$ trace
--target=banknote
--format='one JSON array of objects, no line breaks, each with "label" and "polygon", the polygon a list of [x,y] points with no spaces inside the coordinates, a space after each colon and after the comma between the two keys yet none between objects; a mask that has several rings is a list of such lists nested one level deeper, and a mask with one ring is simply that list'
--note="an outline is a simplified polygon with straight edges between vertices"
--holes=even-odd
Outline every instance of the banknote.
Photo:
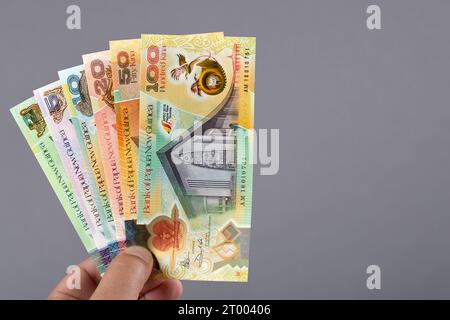
[{"label": "banknote", "polygon": [[14,107],[10,110],[13,116],[36,158],[73,226],[83,245],[94,261],[101,275],[105,270],[105,266],[94,241],[88,221],[86,220],[82,209],[79,205],[74,193],[71,182],[65,172],[64,168],[54,144],[53,138],[51,136],[46,122],[34,97],[26,100]]},{"label": "banknote", "polygon": [[64,96],[63,89],[59,81],[57,81],[35,90],[34,95],[46,123],[66,172],[72,183],[73,188],[79,204],[83,210],[84,216],[89,226],[97,247],[104,254],[105,266],[119,253],[119,247],[115,235],[115,231],[106,213],[101,205],[97,190],[95,186],[95,182],[91,180],[86,168],[83,163],[80,147],[75,129],[72,124],[67,102]]},{"label": "banknote", "polygon": [[[138,169],[138,191],[137,195],[138,209],[138,214],[137,219],[138,223],[144,224],[151,220],[150,193],[152,189],[150,182],[152,155],[152,147],[154,144],[155,136],[152,131],[152,117],[154,108],[152,104],[146,104],[147,92],[152,91],[159,90],[160,82],[162,83],[162,88],[164,91],[166,78],[163,71],[161,81],[158,81],[160,74],[158,67],[165,69],[165,65],[158,64],[160,53],[158,50],[152,50],[152,48],[156,48],[156,42],[159,41],[164,37],[166,41],[171,40],[173,46],[185,44],[194,47],[194,46],[201,47],[203,44],[199,42],[192,44],[189,43],[189,36],[167,35],[152,35],[155,41],[153,44],[144,41],[143,39],[147,35],[142,35],[140,51],[141,49],[140,80],[140,97],[139,120],[139,146]],[[206,44],[210,45],[224,38],[222,32],[215,33],[208,33],[206,37],[202,35],[195,35],[196,41],[204,41],[206,38]],[[144,75],[146,80],[145,89],[143,79]],[[162,50],[161,55],[165,56],[166,52]],[[142,48],[146,43],[149,48]]]},{"label": "banknote", "polygon": [[[108,189],[114,190],[114,197],[119,203],[120,216],[124,218],[124,197],[121,182],[121,178],[118,151],[118,141],[115,109],[113,91],[113,78],[111,66],[110,50],[86,54],[82,56],[88,86],[88,90],[97,131],[98,140]],[[125,223],[126,238],[128,243],[134,244],[134,231],[133,224]]]},{"label": "banknote", "polygon": [[150,191],[142,213],[138,212],[138,223],[145,223],[149,235],[145,244],[155,254],[165,277],[195,280],[228,281],[248,281],[249,232],[251,227],[253,142],[252,138],[254,103],[255,37],[224,37],[214,34],[179,36],[141,35],[139,157],[139,188]]},{"label": "banknote", "polygon": [[124,201],[124,220],[131,220],[137,218],[137,172],[138,150],[139,110],[139,79],[140,39],[130,39],[126,40],[110,41],[110,46],[112,77],[118,143],[118,153],[120,168],[121,184]]},{"label": "banknote", "polygon": [[[58,72],[60,80],[68,106],[68,111],[71,117],[71,121],[75,129],[80,147],[81,155],[91,181],[95,181],[94,189],[99,196],[100,205],[106,214],[106,223],[111,224],[110,229],[115,230],[116,239],[119,243],[119,247],[125,247],[125,231],[124,224],[119,211],[119,204],[114,197],[114,190],[107,188],[105,176],[98,143],[98,137],[87,87],[86,77],[83,64],[75,67],[69,68]],[[110,199],[114,200],[111,203]]]}]

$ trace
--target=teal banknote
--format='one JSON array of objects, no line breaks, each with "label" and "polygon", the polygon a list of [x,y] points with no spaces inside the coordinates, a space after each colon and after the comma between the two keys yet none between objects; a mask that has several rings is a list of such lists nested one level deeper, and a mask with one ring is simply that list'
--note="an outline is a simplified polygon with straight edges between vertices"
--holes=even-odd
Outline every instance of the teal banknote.
[{"label": "teal banknote", "polygon": [[89,95],[87,88],[86,77],[83,64],[75,67],[69,68],[58,72],[61,84],[63,88],[72,122],[80,145],[80,150],[87,172],[91,179],[90,180],[95,182],[94,186],[95,194],[99,194],[99,199],[98,207],[100,207],[105,211],[104,222],[110,225],[109,230],[115,231],[116,239],[109,239],[110,241],[117,240],[121,248],[125,246],[125,236],[124,223],[120,213],[118,200],[116,201],[114,190],[107,188],[106,178],[100,152],[96,127]]}]

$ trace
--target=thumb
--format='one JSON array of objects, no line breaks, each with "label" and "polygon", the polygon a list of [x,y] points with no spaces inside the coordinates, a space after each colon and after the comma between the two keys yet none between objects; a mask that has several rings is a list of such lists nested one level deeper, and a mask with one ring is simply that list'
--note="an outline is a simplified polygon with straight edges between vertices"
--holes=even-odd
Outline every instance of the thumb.
[{"label": "thumb", "polygon": [[134,300],[138,299],[141,291],[144,285],[152,272],[153,260],[152,256],[149,251],[142,247],[136,246],[128,248],[117,256],[111,263],[95,291],[91,297],[92,300],[107,299],[115,299]]}]

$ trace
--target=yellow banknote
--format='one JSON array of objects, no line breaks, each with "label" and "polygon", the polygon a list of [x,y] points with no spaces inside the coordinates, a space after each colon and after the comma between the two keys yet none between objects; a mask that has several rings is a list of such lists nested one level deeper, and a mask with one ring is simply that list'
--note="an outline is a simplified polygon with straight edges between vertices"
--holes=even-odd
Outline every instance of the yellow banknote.
[{"label": "yellow banknote", "polygon": [[120,168],[121,184],[124,201],[124,219],[129,220],[137,218],[137,172],[138,150],[139,110],[139,79],[140,39],[130,39],[126,40],[110,41],[110,50],[113,88],[118,144],[118,153]]},{"label": "yellow banknote", "polygon": [[[155,135],[153,131],[153,112],[155,109],[153,94],[157,95],[165,92],[167,81],[166,48],[169,47],[173,48],[178,47],[190,50],[201,50],[209,48],[214,48],[217,44],[222,44],[224,37],[222,32],[202,34],[192,35],[142,35],[141,40],[140,90],[139,127],[139,153],[138,176],[138,214],[137,219],[138,223],[146,223],[150,221],[155,210],[151,206],[151,191],[160,194],[159,184],[155,186],[151,185],[152,160],[154,156]],[[167,131],[170,127],[169,121],[165,122]],[[165,41],[164,46],[160,44]]]}]

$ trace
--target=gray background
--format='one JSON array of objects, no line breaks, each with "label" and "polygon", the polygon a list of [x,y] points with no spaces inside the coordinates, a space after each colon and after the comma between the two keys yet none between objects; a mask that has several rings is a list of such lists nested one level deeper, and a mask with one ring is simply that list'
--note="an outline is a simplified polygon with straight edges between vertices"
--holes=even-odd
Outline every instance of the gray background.
[{"label": "gray background", "polygon": [[[255,174],[250,279],[248,284],[185,282],[184,298],[328,298],[450,298],[450,234],[450,107],[450,62],[450,1],[318,1],[198,1],[16,1],[2,1],[0,12],[0,80],[1,104],[0,127],[1,154],[0,177],[0,298],[45,298],[67,267],[85,258],[82,246],[45,178],[9,113],[9,108],[31,95],[32,90],[55,80],[58,70],[81,63],[81,54],[105,49],[110,39],[132,38],[144,33],[193,33],[223,30],[228,35],[253,35],[257,37],[256,125],[260,128],[281,128],[280,171],[275,177]],[[366,9],[369,4],[380,4],[382,11],[382,31],[370,31],[365,27]],[[82,30],[66,30],[66,6],[77,3],[82,9]],[[382,268],[382,289],[370,291],[366,288],[366,266],[376,264]]]}]

